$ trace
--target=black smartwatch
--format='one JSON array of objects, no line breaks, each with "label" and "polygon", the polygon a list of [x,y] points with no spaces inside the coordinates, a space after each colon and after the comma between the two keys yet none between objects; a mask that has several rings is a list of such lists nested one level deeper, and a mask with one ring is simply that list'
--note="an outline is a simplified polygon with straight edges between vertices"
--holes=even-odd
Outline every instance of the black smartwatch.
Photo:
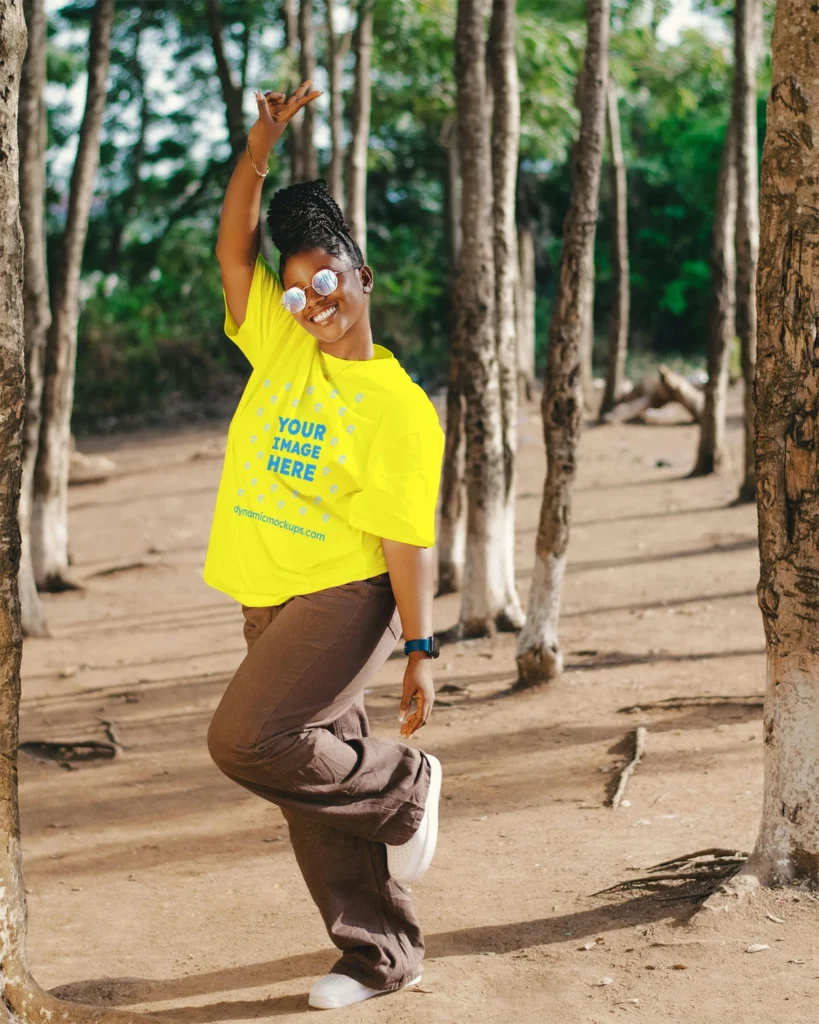
[{"label": "black smartwatch", "polygon": [[440,647],[438,639],[435,635],[422,639],[417,639],[406,641],[404,645],[404,653],[408,654],[415,651],[422,651],[432,658],[437,658],[440,653]]}]

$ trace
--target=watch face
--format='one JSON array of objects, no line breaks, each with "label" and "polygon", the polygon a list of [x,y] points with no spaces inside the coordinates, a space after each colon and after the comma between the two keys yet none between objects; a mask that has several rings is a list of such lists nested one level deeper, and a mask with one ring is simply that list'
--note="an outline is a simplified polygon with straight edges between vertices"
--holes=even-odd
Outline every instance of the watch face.
[{"label": "watch face", "polygon": [[434,658],[438,657],[440,653],[440,644],[438,638],[433,636],[431,639],[431,656]]}]

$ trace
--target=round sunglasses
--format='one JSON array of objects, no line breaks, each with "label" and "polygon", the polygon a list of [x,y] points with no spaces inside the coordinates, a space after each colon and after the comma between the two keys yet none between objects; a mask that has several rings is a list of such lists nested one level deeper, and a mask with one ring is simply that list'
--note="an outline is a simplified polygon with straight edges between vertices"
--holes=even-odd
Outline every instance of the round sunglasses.
[{"label": "round sunglasses", "polygon": [[[338,287],[338,274],[344,273],[350,270],[360,269],[361,265],[356,265],[337,272],[327,268],[320,269],[313,277],[312,286],[318,295],[327,296],[333,293]],[[285,291],[282,296],[282,304],[291,314],[295,314],[306,308],[307,298],[304,290],[298,287],[293,287]]]}]

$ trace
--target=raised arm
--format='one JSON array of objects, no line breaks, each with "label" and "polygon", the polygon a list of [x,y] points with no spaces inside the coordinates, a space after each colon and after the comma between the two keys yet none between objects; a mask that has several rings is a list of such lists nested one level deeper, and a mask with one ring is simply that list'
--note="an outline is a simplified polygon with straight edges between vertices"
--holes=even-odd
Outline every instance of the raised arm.
[{"label": "raised arm", "polygon": [[259,115],[248,135],[248,147],[239,158],[228,185],[222,208],[216,248],[227,305],[238,327],[246,317],[248,299],[259,248],[260,207],[263,179],[254,168],[253,163],[263,175],[270,153],[290,120],[299,109],[320,95],[320,91],[309,92],[310,80],[302,83],[290,97],[278,92],[255,93]]}]

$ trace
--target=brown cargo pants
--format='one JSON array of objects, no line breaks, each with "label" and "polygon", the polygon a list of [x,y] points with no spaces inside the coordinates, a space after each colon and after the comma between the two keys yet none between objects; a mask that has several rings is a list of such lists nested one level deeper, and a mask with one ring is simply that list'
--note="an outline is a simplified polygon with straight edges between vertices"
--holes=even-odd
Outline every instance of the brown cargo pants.
[{"label": "brown cargo pants", "polygon": [[420,824],[430,776],[429,763],[419,750],[399,741],[370,737],[362,692],[389,656],[402,632],[388,573],[293,598],[278,606],[242,607],[248,652],[225,691],[208,730],[208,748],[218,767],[235,782],[281,807],[301,872],[331,938],[343,954],[332,969],[374,989],[390,991],[417,977],[425,948],[408,891],[388,875],[385,843],[404,843]]}]

